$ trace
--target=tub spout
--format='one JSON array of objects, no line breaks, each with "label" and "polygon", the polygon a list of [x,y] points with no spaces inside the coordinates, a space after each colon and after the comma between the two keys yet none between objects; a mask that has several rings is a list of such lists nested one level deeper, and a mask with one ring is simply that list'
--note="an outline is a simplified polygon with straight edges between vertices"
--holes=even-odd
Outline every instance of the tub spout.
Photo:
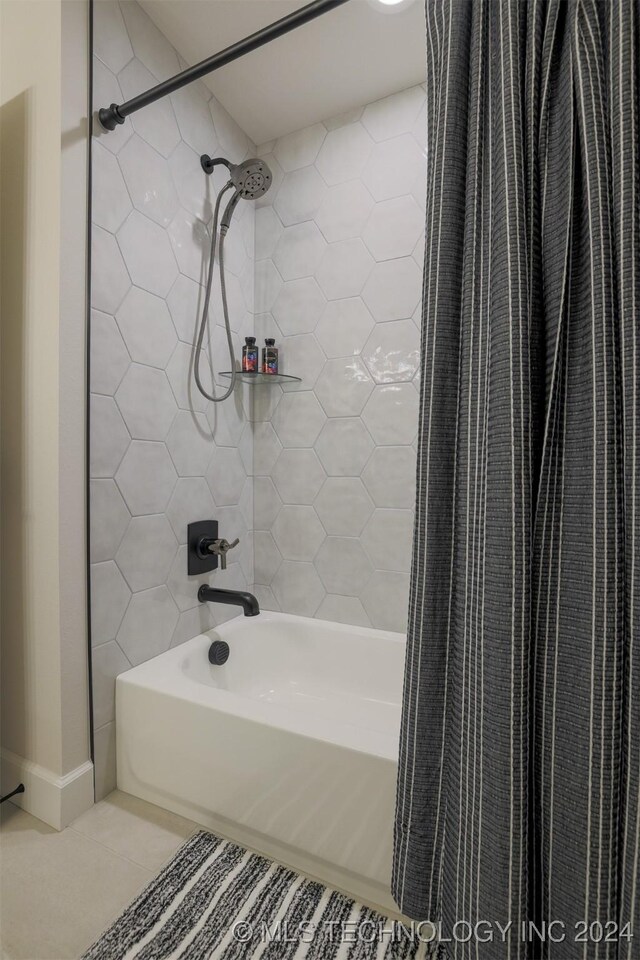
[{"label": "tub spout", "polygon": [[237,591],[202,585],[198,591],[198,600],[201,602],[208,602],[221,603],[241,606],[245,616],[255,616],[259,615],[260,611],[258,602],[254,595],[245,591]]}]

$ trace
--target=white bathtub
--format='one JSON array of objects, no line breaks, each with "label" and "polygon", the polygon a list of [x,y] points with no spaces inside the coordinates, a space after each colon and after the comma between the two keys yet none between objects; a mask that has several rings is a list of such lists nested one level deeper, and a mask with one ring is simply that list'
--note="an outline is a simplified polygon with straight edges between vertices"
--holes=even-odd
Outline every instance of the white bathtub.
[{"label": "white bathtub", "polygon": [[[394,803],[405,639],[402,635],[265,611],[258,618],[236,618],[117,677],[117,772],[118,788],[197,821],[223,835],[384,908],[394,907],[389,893]],[[227,664],[218,668],[208,663],[208,647],[215,637],[228,641],[231,652]]]}]

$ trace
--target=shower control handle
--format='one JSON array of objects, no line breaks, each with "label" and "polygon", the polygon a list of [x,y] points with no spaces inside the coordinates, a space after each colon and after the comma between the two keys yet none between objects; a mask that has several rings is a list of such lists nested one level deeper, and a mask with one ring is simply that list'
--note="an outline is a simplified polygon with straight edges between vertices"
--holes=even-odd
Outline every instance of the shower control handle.
[{"label": "shower control handle", "polygon": [[230,543],[225,538],[221,538],[210,541],[202,541],[201,548],[204,552],[208,552],[220,557],[221,569],[225,570],[227,566],[226,558],[228,551],[236,547],[239,543],[239,537]]}]

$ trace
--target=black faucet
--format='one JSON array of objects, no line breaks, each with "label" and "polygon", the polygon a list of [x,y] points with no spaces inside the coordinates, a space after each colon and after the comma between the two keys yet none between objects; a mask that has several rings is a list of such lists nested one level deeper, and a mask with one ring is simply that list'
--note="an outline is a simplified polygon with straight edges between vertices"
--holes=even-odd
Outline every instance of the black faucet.
[{"label": "black faucet", "polygon": [[208,586],[204,583],[199,589],[197,594],[199,602],[213,602],[241,606],[243,609],[244,616],[255,616],[259,615],[260,611],[258,602],[254,595],[248,592],[231,590]]}]

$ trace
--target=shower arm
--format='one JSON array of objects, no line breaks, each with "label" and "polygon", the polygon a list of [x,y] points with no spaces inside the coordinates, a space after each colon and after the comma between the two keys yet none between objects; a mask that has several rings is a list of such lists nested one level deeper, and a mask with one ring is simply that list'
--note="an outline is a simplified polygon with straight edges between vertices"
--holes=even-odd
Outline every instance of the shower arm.
[{"label": "shower arm", "polygon": [[140,109],[145,107],[208,74],[327,12],[349,1],[347,0],[312,0],[312,2],[224,49],[211,57],[192,66],[173,77],[153,87],[147,91],[119,105],[114,103],[98,110],[99,121],[105,130],[114,131],[118,125],[123,124],[126,117]]}]

